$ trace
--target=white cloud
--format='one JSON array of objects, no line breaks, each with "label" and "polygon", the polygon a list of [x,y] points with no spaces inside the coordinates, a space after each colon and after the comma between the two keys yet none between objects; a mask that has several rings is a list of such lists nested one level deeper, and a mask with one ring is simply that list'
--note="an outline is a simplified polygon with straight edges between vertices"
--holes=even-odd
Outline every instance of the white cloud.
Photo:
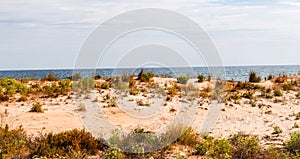
[{"label": "white cloud", "polygon": [[[197,22],[201,26],[209,33],[220,48],[221,53],[235,52],[234,45],[238,45],[243,46],[250,51],[254,45],[246,45],[246,43],[256,44],[257,43],[274,43],[282,42],[282,48],[290,47],[291,42],[300,43],[300,2],[290,1],[281,2],[251,1],[243,3],[227,0],[163,0],[142,1],[136,0],[118,0],[114,1],[94,0],[25,0],[0,0],[0,27],[2,30],[0,40],[0,54],[3,54],[5,45],[5,52],[17,52],[21,50],[25,52],[47,52],[59,55],[59,52],[64,51],[69,52],[69,57],[74,56],[80,45],[88,35],[96,26],[117,15],[131,10],[145,8],[159,8],[171,10],[182,14]],[[35,48],[31,43],[39,43],[40,48]],[[61,46],[66,41],[70,41],[69,46]],[[256,51],[262,46],[255,45],[258,48],[252,49]],[[60,37],[56,40],[48,40],[56,37]],[[36,38],[30,39],[32,34]],[[11,48],[19,48],[17,50]],[[11,40],[7,41],[8,37]],[[23,38],[28,40],[22,40]],[[289,45],[284,44],[289,43]]]}]

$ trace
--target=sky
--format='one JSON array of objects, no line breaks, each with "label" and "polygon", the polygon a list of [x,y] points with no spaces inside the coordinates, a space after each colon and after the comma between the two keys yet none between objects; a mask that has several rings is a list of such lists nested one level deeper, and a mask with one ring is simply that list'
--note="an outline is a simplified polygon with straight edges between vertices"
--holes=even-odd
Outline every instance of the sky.
[{"label": "sky", "polygon": [[[189,18],[201,26],[204,31],[208,34],[218,51],[223,64],[228,66],[235,65],[285,65],[300,64],[300,1],[263,1],[255,0],[251,1],[241,0],[173,0],[167,1],[155,0],[149,1],[127,0],[113,0],[109,1],[99,0],[13,0],[0,0],[0,70],[19,69],[50,69],[73,68],[79,51],[84,42],[97,27],[111,18],[120,14],[137,9],[148,8],[156,8],[165,9],[179,13]],[[114,56],[108,56],[106,62],[99,64],[99,67],[111,67],[109,61],[114,61]],[[191,58],[191,65],[202,65],[201,59]],[[157,37],[166,37],[170,39],[164,34],[152,39],[161,40]],[[145,34],[135,35],[141,37],[150,38]]]}]

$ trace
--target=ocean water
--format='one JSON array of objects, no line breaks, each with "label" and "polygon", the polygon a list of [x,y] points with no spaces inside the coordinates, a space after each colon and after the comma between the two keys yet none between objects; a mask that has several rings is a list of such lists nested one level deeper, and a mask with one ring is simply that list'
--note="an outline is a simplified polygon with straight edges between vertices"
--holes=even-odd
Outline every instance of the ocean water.
[{"label": "ocean water", "polygon": [[[94,75],[100,75],[101,77],[105,77],[118,76],[124,73],[134,74],[137,75],[142,68],[137,69],[124,68],[120,69],[115,69],[109,68],[111,69],[77,70],[70,69],[42,70],[4,70],[0,71],[0,78],[10,77],[18,79],[23,78],[28,78],[39,79],[46,76],[51,73],[60,78],[64,79],[72,75],[76,72],[80,72],[83,77]],[[269,75],[277,76],[280,74],[292,75],[296,75],[300,73],[300,65],[275,65],[271,66],[232,66],[218,67],[218,69],[224,70],[224,76],[221,77],[226,80],[241,81],[247,81],[248,79],[249,72],[252,71],[256,72],[258,76],[259,76],[263,79]],[[164,75],[168,76],[175,77],[182,75],[186,75],[191,77],[195,77],[199,74],[203,74],[208,77],[214,69],[205,67],[194,67],[192,68],[143,68],[145,72],[146,71],[151,71],[155,74],[160,76]]]}]

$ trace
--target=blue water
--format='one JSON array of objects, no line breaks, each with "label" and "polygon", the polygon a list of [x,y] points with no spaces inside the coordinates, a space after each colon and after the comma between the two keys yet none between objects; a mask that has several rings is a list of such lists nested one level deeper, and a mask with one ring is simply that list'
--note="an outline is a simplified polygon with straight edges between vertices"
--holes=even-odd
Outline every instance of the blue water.
[{"label": "blue water", "polygon": [[[243,81],[247,81],[249,72],[252,71],[256,72],[258,76],[259,76],[263,79],[271,74],[277,76],[283,73],[287,75],[296,75],[300,73],[300,65],[276,65],[272,66],[228,66],[224,67],[225,76],[222,78],[226,80]],[[0,78],[8,77],[12,77],[17,79],[24,78],[28,78],[39,79],[46,76],[51,73],[60,78],[64,79],[74,74],[74,70],[70,69],[62,69],[60,70],[10,70],[0,71]],[[206,67],[195,67],[191,68],[144,68],[145,71],[151,71],[155,74],[160,76],[163,75],[167,75],[173,77],[182,75],[186,75],[195,77],[197,75],[202,73],[206,76],[210,75],[209,69]],[[82,76],[96,75],[100,75],[102,77],[118,76],[125,72],[136,75],[141,70],[127,69],[123,68],[121,69],[108,69],[86,70],[80,70]]]}]

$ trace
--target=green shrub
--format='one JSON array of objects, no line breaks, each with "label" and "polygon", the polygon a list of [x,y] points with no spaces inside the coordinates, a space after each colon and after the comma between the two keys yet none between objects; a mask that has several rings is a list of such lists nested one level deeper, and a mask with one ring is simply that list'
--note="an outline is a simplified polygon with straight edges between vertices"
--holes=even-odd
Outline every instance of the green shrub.
[{"label": "green shrub", "polygon": [[274,129],[273,132],[273,134],[278,134],[282,133],[282,129],[278,126],[276,126],[272,129]]},{"label": "green shrub", "polygon": [[269,93],[267,93],[266,95],[265,93],[265,98],[273,98],[273,95]]},{"label": "green shrub", "polygon": [[89,93],[91,90],[95,88],[95,83],[94,79],[90,78],[82,78],[84,79],[81,79],[77,82],[73,82],[73,86],[72,87],[74,91],[80,91],[82,93]]},{"label": "green shrub", "polygon": [[293,127],[294,128],[299,128],[299,126],[295,121]]},{"label": "green shrub", "polygon": [[232,158],[233,152],[232,147],[229,140],[225,139],[213,139],[212,137],[208,137],[195,146],[196,150],[196,153],[194,154],[198,155],[205,156],[209,158],[216,158],[228,159]]},{"label": "green shrub", "polygon": [[58,92],[63,95],[68,95],[69,91],[70,91],[71,81],[67,79],[68,80],[61,80],[58,82],[59,86],[59,91]]},{"label": "green shrub", "polygon": [[41,104],[37,102],[38,103],[33,104],[33,105],[30,111],[28,112],[32,112],[43,113],[42,105]]},{"label": "green shrub", "polygon": [[253,92],[248,91],[244,93],[243,96],[245,98],[249,99],[253,99],[254,98],[253,93]]},{"label": "green shrub", "polygon": [[28,148],[26,147],[27,141],[27,136],[24,130],[20,127],[14,130],[9,130],[8,124],[7,126],[6,124],[5,128],[0,127],[0,150],[3,158],[25,158],[26,153],[28,152]]},{"label": "green shrub", "polygon": [[0,94],[3,94],[3,89],[1,85],[0,88]]},{"label": "green shrub", "polygon": [[295,132],[291,134],[290,140],[285,143],[284,144],[285,148],[289,151],[293,153],[299,153],[300,151],[300,134],[299,132]]},{"label": "green shrub", "polygon": [[74,154],[96,155],[99,150],[104,148],[104,145],[102,144],[93,137],[90,133],[85,131],[86,130],[80,130],[75,129],[67,131],[66,131],[56,134],[50,133],[35,137],[29,141],[29,145],[31,150],[31,155],[34,156],[46,157],[53,158],[57,158],[57,156],[61,156],[61,157],[65,156],[68,158],[74,158]]},{"label": "green shrub", "polygon": [[104,155],[106,159],[121,159],[125,158],[125,155],[120,151],[116,149],[112,148],[108,148],[105,152]]},{"label": "green shrub", "polygon": [[256,84],[254,85],[254,89],[263,89],[264,87],[262,85]]},{"label": "green shrub", "polygon": [[262,158],[262,157],[264,153],[263,149],[259,144],[259,140],[257,137],[241,134],[236,134],[231,137],[230,140],[233,147],[233,153],[232,158],[244,159],[255,158]]},{"label": "green shrub", "polygon": [[282,96],[282,94],[281,90],[277,89],[276,88],[273,92],[274,96]]},{"label": "green shrub", "polygon": [[282,87],[283,91],[288,91],[292,89],[292,85],[290,84],[283,84]]},{"label": "green shrub", "polygon": [[256,75],[256,73],[251,71],[249,74],[249,82],[252,82],[256,83],[261,81],[261,78]]},{"label": "green shrub", "polygon": [[8,101],[9,100],[9,96],[1,94],[0,95],[0,102]]},{"label": "green shrub", "polygon": [[204,82],[205,78],[204,74],[202,74],[198,75],[197,79],[198,77],[198,82],[201,82],[199,83]]},{"label": "green shrub", "polygon": [[[300,95],[300,91],[298,91],[296,95],[296,97],[298,97],[299,99]],[[0,92],[0,94],[1,94],[1,93]]]},{"label": "green shrub", "polygon": [[55,74],[49,73],[47,77],[45,77],[41,78],[41,81],[57,81],[60,79],[58,78],[54,75]]},{"label": "green shrub", "polygon": [[185,76],[181,76],[177,77],[177,79],[178,83],[182,84],[186,84],[189,79],[189,77]]},{"label": "green shrub", "polygon": [[139,94],[139,90],[135,87],[133,87],[130,91],[130,95],[138,95]]},{"label": "green shrub", "polygon": [[27,97],[24,95],[23,95],[16,101],[19,102],[23,102],[27,101]]},{"label": "green shrub", "polygon": [[300,118],[300,112],[298,112],[295,116],[295,120],[299,120]]},{"label": "green shrub", "polygon": [[78,111],[82,111],[85,112],[86,111],[86,107],[84,103],[80,103],[78,107]]},{"label": "green shrub", "polygon": [[81,73],[79,72],[78,72],[74,74],[70,77],[68,78],[74,81],[78,81],[78,80],[82,79]]},{"label": "green shrub", "polygon": [[137,81],[138,80],[140,80],[142,82],[150,82],[154,76],[155,75],[151,72],[145,72],[144,73],[143,68],[138,75]]},{"label": "green shrub", "polygon": [[197,144],[199,140],[198,137],[198,136],[194,130],[193,131],[192,127],[188,127],[181,136],[180,136],[178,140],[180,144],[185,145],[193,146]]},{"label": "green shrub", "polygon": [[110,86],[109,85],[107,82],[103,82],[105,83],[102,83],[100,87],[102,88],[100,89],[109,89]]}]

